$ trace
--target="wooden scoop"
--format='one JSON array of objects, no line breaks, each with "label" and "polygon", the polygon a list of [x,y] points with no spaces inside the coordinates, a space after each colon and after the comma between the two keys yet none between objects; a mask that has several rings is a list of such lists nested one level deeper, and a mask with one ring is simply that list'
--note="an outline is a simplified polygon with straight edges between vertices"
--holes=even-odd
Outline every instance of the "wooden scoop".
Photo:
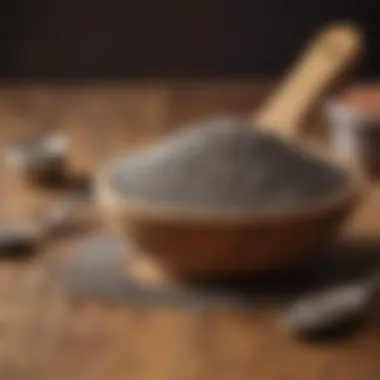
[{"label": "wooden scoop", "polygon": [[315,37],[302,56],[259,112],[254,115],[254,123],[272,129],[285,135],[296,135],[300,126],[309,112],[313,109],[320,99],[330,91],[340,78],[355,63],[363,48],[363,37],[361,32],[355,27],[349,24],[338,23],[328,27]]},{"label": "wooden scoop", "polygon": [[[178,278],[183,279],[215,275],[226,275],[285,267],[300,263],[308,259],[336,234],[338,228],[357,202],[359,193],[355,181],[347,181],[347,186],[339,193],[290,212],[282,212],[275,215],[263,214],[226,215],[190,214],[174,206],[163,209],[152,203],[137,203],[118,193],[109,183],[109,170],[105,169],[99,173],[96,185],[100,204],[105,207],[134,242],[136,242],[148,261],[155,263],[152,267],[161,267]],[[295,137],[304,117],[331,88],[339,77],[351,67],[358,57],[362,46],[362,36],[356,28],[346,24],[336,24],[322,31],[310,45],[306,52],[264,107],[254,117],[254,124],[277,131],[280,138]]]}]

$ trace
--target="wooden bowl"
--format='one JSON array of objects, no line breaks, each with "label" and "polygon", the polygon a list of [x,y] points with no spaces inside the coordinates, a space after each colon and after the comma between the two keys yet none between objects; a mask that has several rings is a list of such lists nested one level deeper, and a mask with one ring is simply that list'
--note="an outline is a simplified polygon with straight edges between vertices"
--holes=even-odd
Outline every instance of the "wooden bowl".
[{"label": "wooden bowl", "polygon": [[[219,275],[227,275],[286,267],[309,259],[334,237],[342,223],[358,202],[360,191],[356,177],[350,177],[342,190],[291,212],[278,213],[244,214],[209,213],[204,210],[175,206],[171,204],[139,203],[120,195],[111,184],[109,166],[99,174],[96,187],[99,201],[111,215],[116,218],[126,234],[134,241],[153,263],[181,279]],[[297,142],[298,131],[303,122],[303,118],[327,92],[343,72],[354,63],[360,54],[362,41],[361,35],[356,28],[345,24],[337,24],[325,29],[319,34],[282,82],[274,94],[253,118],[254,123],[261,128],[272,129],[282,138],[289,139],[301,147],[305,144]]]},{"label": "wooden bowl", "polygon": [[290,212],[275,213],[247,214],[208,213],[202,210],[163,204],[159,205],[151,203],[137,202],[119,194],[111,184],[108,167],[99,173],[96,183],[96,192],[99,203],[109,216],[113,218],[127,235],[147,257],[173,275],[181,279],[203,277],[240,274],[289,267],[309,260],[323,249],[337,233],[342,224],[358,203],[361,192],[360,183],[355,176],[348,177],[347,185],[342,190],[319,201]]}]

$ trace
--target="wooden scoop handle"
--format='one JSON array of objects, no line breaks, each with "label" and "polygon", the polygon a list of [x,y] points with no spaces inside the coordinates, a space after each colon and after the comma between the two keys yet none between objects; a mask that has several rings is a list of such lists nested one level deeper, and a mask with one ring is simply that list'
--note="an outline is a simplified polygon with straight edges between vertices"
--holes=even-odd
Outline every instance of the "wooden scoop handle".
[{"label": "wooden scoop handle", "polygon": [[335,83],[341,74],[351,67],[360,55],[363,44],[363,34],[355,27],[348,24],[337,23],[321,31],[311,43],[272,96],[268,100],[262,109],[254,115],[255,124],[272,129],[289,136],[297,134],[300,125],[307,114]]}]

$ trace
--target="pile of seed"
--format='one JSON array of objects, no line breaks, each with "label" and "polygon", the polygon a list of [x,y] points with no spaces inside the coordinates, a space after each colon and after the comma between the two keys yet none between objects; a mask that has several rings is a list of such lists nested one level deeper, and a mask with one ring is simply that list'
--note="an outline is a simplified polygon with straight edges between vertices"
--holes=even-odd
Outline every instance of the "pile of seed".
[{"label": "pile of seed", "polygon": [[334,169],[267,132],[252,129],[248,122],[227,117],[207,120],[190,126],[181,133],[164,141],[147,151],[131,157],[122,158],[113,168],[111,175],[111,183],[117,191],[129,199],[137,201],[167,203],[184,206],[195,206],[215,212],[256,212],[279,211],[293,209],[341,190],[347,179],[345,174],[338,169]]}]

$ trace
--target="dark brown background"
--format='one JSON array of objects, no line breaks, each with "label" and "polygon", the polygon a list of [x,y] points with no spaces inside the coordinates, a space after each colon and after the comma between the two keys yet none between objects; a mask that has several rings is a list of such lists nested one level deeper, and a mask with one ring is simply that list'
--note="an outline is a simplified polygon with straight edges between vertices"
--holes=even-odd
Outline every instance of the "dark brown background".
[{"label": "dark brown background", "polygon": [[380,71],[380,22],[380,0],[181,0],[2,0],[0,10],[0,39],[2,55],[0,66],[0,77],[55,78],[81,78],[159,76],[277,74],[282,70],[309,36],[322,24],[335,19],[352,19],[364,26],[369,35],[367,60],[362,69],[363,75],[374,76]]}]

